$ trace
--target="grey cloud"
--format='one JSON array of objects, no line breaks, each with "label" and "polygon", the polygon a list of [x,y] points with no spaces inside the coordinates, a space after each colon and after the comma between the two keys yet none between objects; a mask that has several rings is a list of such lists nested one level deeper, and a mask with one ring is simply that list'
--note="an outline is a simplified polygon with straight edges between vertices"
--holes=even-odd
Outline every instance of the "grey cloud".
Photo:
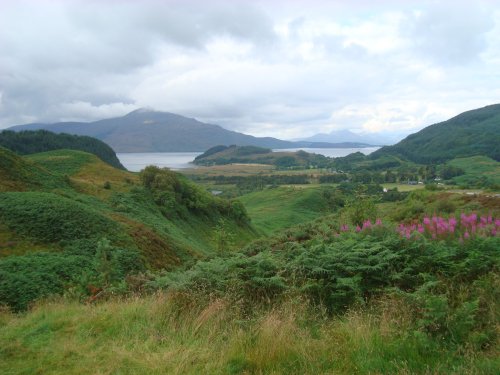
[{"label": "grey cloud", "polygon": [[487,47],[485,34],[494,27],[494,23],[491,12],[478,2],[458,2],[451,4],[438,4],[411,15],[402,26],[404,34],[408,36],[416,49],[420,54],[438,63],[448,65],[456,65],[465,64],[479,59],[480,55]]},{"label": "grey cloud", "polygon": [[[318,3],[306,9],[297,3],[292,7],[289,2],[219,1],[56,1],[15,3],[0,1],[0,128],[18,123],[34,121],[89,120],[120,115],[138,107],[148,106],[189,116],[253,134],[292,137],[340,128],[362,129],[370,119],[381,123],[385,128],[429,125],[429,121],[445,119],[449,114],[487,104],[500,95],[498,88],[498,66],[494,59],[483,58],[473,70],[465,64],[476,59],[486,49],[484,35],[491,27],[491,15],[457,6],[450,0],[446,9],[415,1],[404,7],[398,7],[399,2],[363,2],[362,6],[339,2]],[[371,50],[364,45],[378,42],[371,32],[386,37],[382,43],[398,42],[393,46]],[[397,29],[397,21],[388,28],[381,24],[405,15],[406,19],[400,28],[401,35],[384,35]],[[274,32],[288,27],[288,36]],[[387,11],[396,12],[396,18],[385,17]],[[420,9],[420,16],[409,13],[409,9]],[[372,121],[366,128],[377,127]],[[355,29],[355,36],[347,35]],[[445,69],[455,63],[454,69]],[[334,3],[330,11],[324,10]]]},{"label": "grey cloud", "polygon": [[139,78],[137,71],[157,60],[160,47],[169,44],[185,48],[203,50],[206,43],[216,36],[226,36],[249,41],[256,44],[272,43],[274,36],[271,20],[260,10],[250,5],[176,2],[135,1],[116,3],[111,2],[79,1],[40,3],[30,1],[17,3],[0,3],[0,91],[2,95],[2,110],[0,114],[0,128],[28,118],[49,121],[57,121],[62,113],[53,110],[59,103],[87,102],[98,108],[106,103],[120,109],[120,104],[130,103],[130,93]]}]

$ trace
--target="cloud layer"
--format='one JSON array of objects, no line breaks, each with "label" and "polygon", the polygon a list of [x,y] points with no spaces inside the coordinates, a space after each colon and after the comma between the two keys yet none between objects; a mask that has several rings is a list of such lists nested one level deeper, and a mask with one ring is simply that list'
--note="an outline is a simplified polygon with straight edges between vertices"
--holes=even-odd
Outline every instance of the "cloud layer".
[{"label": "cloud layer", "polygon": [[0,0],[0,128],[33,121],[91,120],[122,115],[139,107],[149,107],[193,117],[251,134],[293,138],[344,128],[364,132],[389,131],[410,132],[464,111],[500,101],[500,7],[492,2],[377,1],[361,1],[349,6],[343,1],[315,1],[308,5],[299,1],[134,1],[34,1],[14,2]]}]

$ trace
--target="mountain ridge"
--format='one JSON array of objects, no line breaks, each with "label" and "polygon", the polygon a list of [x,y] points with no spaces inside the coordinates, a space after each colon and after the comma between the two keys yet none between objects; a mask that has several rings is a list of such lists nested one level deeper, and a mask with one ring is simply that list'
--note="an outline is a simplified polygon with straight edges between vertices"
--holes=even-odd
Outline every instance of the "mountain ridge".
[{"label": "mountain ridge", "polygon": [[269,137],[256,137],[223,128],[219,125],[204,123],[193,118],[186,117],[168,112],[162,112],[141,108],[120,117],[100,120],[92,122],[81,122],[37,123],[17,125],[7,129],[15,131],[43,129],[58,133],[68,133],[95,137],[110,145],[117,152],[170,152],[203,151],[218,145],[224,145],[255,146],[278,149],[303,147],[308,148],[332,148],[369,147],[369,144],[359,143],[322,143],[304,141],[300,142],[287,141]]},{"label": "mountain ridge", "polygon": [[500,162],[500,104],[494,104],[461,113],[445,121],[430,125],[419,131],[410,135],[395,145],[382,147],[368,157],[373,160],[386,156],[394,156],[420,164],[441,163],[459,157],[466,157],[478,155],[487,156]]}]

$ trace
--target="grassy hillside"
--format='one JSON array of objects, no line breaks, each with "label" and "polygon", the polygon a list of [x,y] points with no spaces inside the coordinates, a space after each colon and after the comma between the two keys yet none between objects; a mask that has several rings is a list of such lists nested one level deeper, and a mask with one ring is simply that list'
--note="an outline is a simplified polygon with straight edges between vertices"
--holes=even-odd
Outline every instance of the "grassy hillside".
[{"label": "grassy hillside", "polygon": [[458,185],[484,187],[500,186],[500,162],[496,161],[484,156],[473,156],[475,157],[463,158],[457,158],[450,161],[447,164],[465,171],[464,175],[463,175],[452,178]]},{"label": "grassy hillside", "polygon": [[54,189],[60,187],[68,187],[67,181],[59,174],[53,173],[42,166],[26,159],[4,148],[0,147],[0,192],[5,191],[24,191],[32,189]]},{"label": "grassy hillside", "polygon": [[[244,209],[240,204],[214,197],[174,172],[152,168],[140,176],[111,167],[93,155],[78,151],[60,150],[20,157],[5,149],[0,149],[0,166],[2,173],[0,200],[0,259],[0,301],[22,310],[33,300],[48,294],[59,293],[71,285],[79,285],[82,289],[91,284],[107,284],[117,282],[129,272],[150,269],[172,268],[216,252],[219,248],[220,232],[234,240],[224,242],[225,247],[241,244],[256,236],[248,223]],[[103,272],[102,267],[115,270]]]},{"label": "grassy hillside", "polygon": [[383,147],[370,155],[370,159],[376,159],[388,155],[399,156],[410,161],[423,164],[434,163],[441,163],[452,159],[480,155],[489,157],[500,162],[500,104],[496,104],[465,112],[447,121],[429,126],[416,133],[409,136],[395,145]]},{"label": "grassy hillside", "polygon": [[124,169],[113,150],[108,145],[101,141],[91,137],[66,134],[56,134],[45,130],[31,131],[23,131],[17,132],[5,130],[0,133],[0,146],[4,147],[21,155],[31,154],[60,149],[68,149],[84,151],[95,155],[103,161],[116,168]]},{"label": "grassy hillside", "polygon": [[317,218],[325,215],[337,208],[333,199],[330,188],[316,186],[312,187],[306,186],[296,186],[294,187],[281,187],[263,190],[244,195],[238,198],[245,206],[255,228],[263,233],[268,235],[278,230],[300,224]]}]

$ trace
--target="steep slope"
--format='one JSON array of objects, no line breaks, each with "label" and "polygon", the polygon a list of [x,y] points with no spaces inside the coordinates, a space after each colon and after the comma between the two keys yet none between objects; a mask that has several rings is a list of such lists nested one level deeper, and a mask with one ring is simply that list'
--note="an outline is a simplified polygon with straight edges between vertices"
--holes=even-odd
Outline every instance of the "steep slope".
[{"label": "steep slope", "polygon": [[95,155],[105,162],[116,168],[124,169],[113,150],[105,143],[97,139],[86,136],[79,136],[67,134],[57,134],[44,130],[36,131],[22,131],[18,132],[10,131],[6,131],[0,132],[0,146],[7,148],[21,155],[31,154],[60,149],[68,149],[84,151]]},{"label": "steep slope", "polygon": [[43,167],[24,158],[7,149],[0,147],[0,192],[11,191],[19,191],[53,189],[66,186],[68,185],[62,176],[53,173]]},{"label": "steep slope", "polygon": [[242,205],[237,202],[214,197],[176,173],[151,167],[145,171],[141,180],[137,175],[109,166],[94,155],[75,150],[58,150],[21,157],[8,150],[0,148],[0,283],[0,303],[9,305],[17,310],[24,309],[33,301],[48,294],[61,293],[70,285],[77,286],[86,294],[91,285],[107,285],[124,278],[127,274],[152,269],[170,269],[215,253],[218,249],[217,239],[221,231],[235,238],[234,245],[241,245],[255,236]]},{"label": "steep slope", "polygon": [[57,133],[61,132],[95,137],[110,145],[116,152],[165,152],[204,151],[217,145],[251,145],[270,148],[319,147],[363,147],[367,145],[348,144],[338,144],[306,142],[291,142],[269,137],[256,137],[225,129],[217,125],[207,124],[196,120],[171,113],[140,109],[121,117],[108,119],[89,123],[67,122],[48,124],[31,124],[14,126],[9,129],[16,131],[45,129]]},{"label": "steep slope", "polygon": [[388,155],[394,155],[418,163],[441,163],[459,157],[466,157],[480,155],[487,156],[500,162],[500,104],[496,104],[465,112],[449,120],[429,126],[416,133],[409,136],[395,145],[384,147],[371,154],[369,158],[373,160]]}]

